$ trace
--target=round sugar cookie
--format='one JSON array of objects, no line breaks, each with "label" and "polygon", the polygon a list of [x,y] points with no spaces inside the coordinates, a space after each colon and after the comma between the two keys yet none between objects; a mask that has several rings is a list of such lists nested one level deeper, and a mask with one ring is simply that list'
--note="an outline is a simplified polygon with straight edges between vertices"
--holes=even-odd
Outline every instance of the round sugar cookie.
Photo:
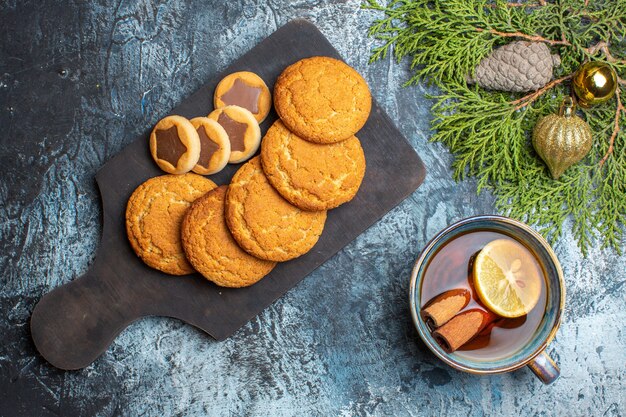
[{"label": "round sugar cookie", "polygon": [[359,140],[354,136],[335,144],[320,144],[307,141],[290,132],[278,119],[267,132],[262,141],[261,157],[264,173],[273,187],[289,202],[304,210],[324,210],[331,209],[351,200],[356,194],[364,177],[366,165],[364,153]]},{"label": "round sugar cookie", "polygon": [[184,250],[189,261],[194,268],[207,279],[220,286],[237,288],[249,286],[257,282],[270,272],[277,263],[259,259],[241,249],[233,238],[225,222],[224,213],[226,194],[228,186],[220,186],[207,193],[194,202],[184,218],[181,230],[182,241]]},{"label": "round sugar cookie", "polygon": [[227,133],[219,123],[207,117],[197,117],[190,120],[198,134],[200,142],[200,155],[197,164],[192,168],[193,172],[203,175],[209,175],[214,174],[222,170],[227,164],[230,157],[230,143]]},{"label": "round sugar cookie", "polygon": [[230,105],[235,105],[248,109],[253,115],[259,124],[265,119],[269,112],[271,107],[271,96],[270,91],[264,81],[257,74],[247,71],[240,71],[228,75],[220,81],[216,88],[214,95],[214,107],[219,108]]},{"label": "round sugar cookie", "polygon": [[158,122],[151,133],[149,140],[151,155],[159,167],[164,171],[171,174],[182,174],[190,171],[196,164],[200,155],[200,140],[194,127],[189,120],[183,117],[174,115],[172,116],[167,116]]},{"label": "round sugar cookie", "polygon": [[239,163],[245,161],[253,156],[258,149],[260,144],[261,136],[260,128],[256,120],[250,111],[238,106],[231,105],[217,109],[210,113],[207,117],[218,122],[224,129],[229,137],[231,152],[229,159],[229,163]]},{"label": "round sugar cookie", "polygon": [[230,231],[241,248],[252,255],[262,259],[277,261],[286,261],[302,255],[310,250],[316,243],[323,230],[327,211],[303,211],[280,196],[270,184],[264,174],[261,165],[260,157],[255,157],[240,168],[233,177],[227,194],[226,205],[226,221]]},{"label": "round sugar cookie", "polygon": [[274,88],[274,105],[278,114],[288,129],[292,131],[302,138],[317,143],[334,143],[351,137],[363,127],[371,111],[371,95],[366,82],[360,74],[343,62],[334,58],[317,56],[300,60],[286,68],[278,78]]},{"label": "round sugar cookie", "polygon": [[199,175],[188,173],[181,175],[165,175],[152,178],[144,182],[133,192],[128,201],[126,212],[126,229],[129,241],[134,251],[148,266],[172,275],[185,275],[195,271],[186,259],[181,242],[180,229],[184,214],[194,200],[216,187],[215,183],[208,179]]}]

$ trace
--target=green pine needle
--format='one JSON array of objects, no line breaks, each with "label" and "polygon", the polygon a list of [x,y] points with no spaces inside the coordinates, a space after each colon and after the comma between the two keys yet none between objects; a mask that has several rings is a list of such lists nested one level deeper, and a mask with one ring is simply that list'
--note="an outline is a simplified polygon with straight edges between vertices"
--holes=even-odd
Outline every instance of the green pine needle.
[{"label": "green pine needle", "polygon": [[[468,86],[465,81],[479,62],[495,48],[517,38],[544,41],[561,57],[561,64],[555,71],[555,79],[571,74],[586,60],[604,61],[613,67],[621,79],[626,79],[626,2],[604,1],[562,0],[547,4],[531,3],[516,6],[502,1],[468,0],[395,0],[386,5],[370,0],[362,7],[384,14],[370,27],[369,34],[382,43],[372,51],[370,62],[392,55],[398,61],[408,58],[413,73],[406,86],[423,81],[434,83],[441,90],[432,109],[434,134],[431,140],[446,143],[455,157],[453,167],[455,179],[461,180],[468,176],[478,179],[478,192],[489,188],[496,197],[496,207],[508,215],[534,225],[553,242],[560,237],[564,223],[570,217],[573,221],[573,232],[583,253],[599,238],[603,249],[609,247],[621,254],[626,220],[626,112],[619,112],[619,125],[623,127],[614,137],[614,149],[602,167],[599,163],[607,153],[616,115],[617,97],[604,104],[577,112],[590,124],[594,138],[593,148],[584,160],[570,168],[557,180],[552,179],[546,167],[534,151],[529,137],[538,118],[557,111],[564,96],[570,94],[569,84],[563,82],[548,90],[526,107],[513,102],[524,94],[487,91],[476,86]],[[609,52],[588,49],[601,41],[607,42]],[[622,101],[626,104],[626,85],[620,84]]]}]

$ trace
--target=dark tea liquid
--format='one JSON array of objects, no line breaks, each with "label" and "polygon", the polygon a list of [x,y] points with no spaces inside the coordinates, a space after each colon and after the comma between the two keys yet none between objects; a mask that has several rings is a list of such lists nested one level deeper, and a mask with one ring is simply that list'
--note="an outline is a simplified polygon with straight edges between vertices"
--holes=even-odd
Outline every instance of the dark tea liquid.
[{"label": "dark tea liquid", "polygon": [[[448,290],[459,288],[465,288],[470,290],[472,294],[472,299],[463,311],[474,308],[486,309],[478,300],[471,283],[471,269],[474,256],[486,245],[490,242],[497,239],[516,240],[507,235],[491,231],[475,231],[456,237],[445,244],[431,259],[426,268],[421,289],[420,301],[421,307],[436,296]],[[457,350],[454,354],[474,360],[493,360],[509,356],[531,341],[544,315],[546,306],[546,292],[545,275],[540,264],[535,260],[541,275],[541,290],[538,303],[526,316],[513,319],[502,318],[496,321],[494,325],[488,327],[475,338]]]}]

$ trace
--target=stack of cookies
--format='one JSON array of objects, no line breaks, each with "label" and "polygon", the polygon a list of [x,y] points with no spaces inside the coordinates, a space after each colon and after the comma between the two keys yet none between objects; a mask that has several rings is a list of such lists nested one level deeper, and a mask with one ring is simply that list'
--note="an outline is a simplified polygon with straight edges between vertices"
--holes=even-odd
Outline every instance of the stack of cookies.
[{"label": "stack of cookies", "polygon": [[[371,96],[365,80],[353,69],[341,61],[326,57],[312,57],[297,62],[285,69],[276,82],[274,90],[274,106],[280,118],[268,130],[261,143],[261,154],[243,165],[234,175],[230,184],[218,187],[209,179],[192,174],[165,176],[154,178],[141,185],[130,198],[126,217],[129,239],[137,254],[150,266],[174,275],[186,274],[195,270],[217,285],[228,287],[242,287],[254,284],[272,270],[277,262],[284,262],[307,253],[316,243],[323,230],[328,210],[349,201],[356,195],[365,173],[365,157],[359,141],[355,135],[365,123],[371,110]],[[226,84],[226,91],[243,91],[248,80],[238,75]],[[219,121],[220,114],[228,111],[227,105],[210,114],[209,119]],[[220,92],[222,81],[216,90],[216,107],[225,94]]]}]

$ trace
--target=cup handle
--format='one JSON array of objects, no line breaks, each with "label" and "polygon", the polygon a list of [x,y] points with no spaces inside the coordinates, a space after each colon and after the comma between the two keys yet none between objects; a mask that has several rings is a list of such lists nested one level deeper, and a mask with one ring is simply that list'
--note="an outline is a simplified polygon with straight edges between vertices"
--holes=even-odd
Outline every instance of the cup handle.
[{"label": "cup handle", "polygon": [[559,368],[548,354],[544,350],[530,362],[528,366],[533,372],[544,384],[548,385],[554,382],[560,376],[560,372]]}]

